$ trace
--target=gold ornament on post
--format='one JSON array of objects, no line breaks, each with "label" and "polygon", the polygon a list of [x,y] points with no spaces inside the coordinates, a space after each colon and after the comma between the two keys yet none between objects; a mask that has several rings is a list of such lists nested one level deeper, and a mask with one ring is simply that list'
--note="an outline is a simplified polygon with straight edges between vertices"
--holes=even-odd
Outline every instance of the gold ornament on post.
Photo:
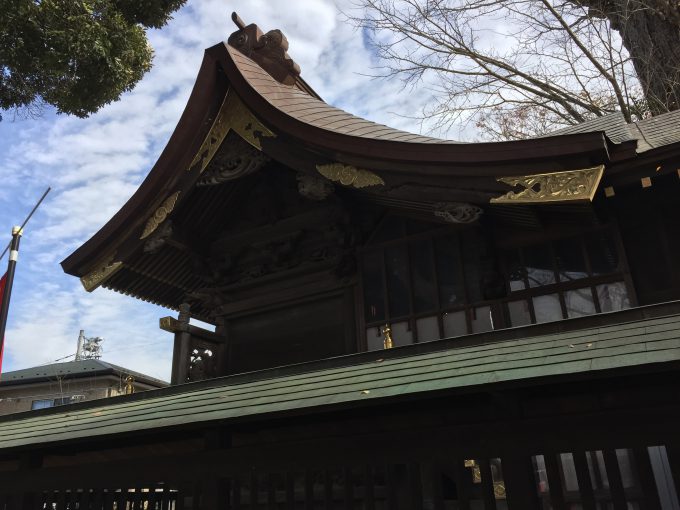
[{"label": "gold ornament on post", "polygon": [[135,393],[134,382],[134,378],[132,375],[128,375],[125,379],[125,395],[130,395]]},{"label": "gold ornament on post", "polygon": [[391,329],[388,323],[380,329],[383,336],[383,345],[384,349],[391,349],[393,346],[393,341],[391,335]]}]

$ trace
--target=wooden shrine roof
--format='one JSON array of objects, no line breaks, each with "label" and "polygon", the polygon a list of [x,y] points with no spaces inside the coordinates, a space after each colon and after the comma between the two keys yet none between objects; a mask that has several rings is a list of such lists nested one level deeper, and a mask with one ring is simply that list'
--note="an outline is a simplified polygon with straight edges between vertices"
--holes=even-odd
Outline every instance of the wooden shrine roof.
[{"label": "wooden shrine roof", "polygon": [[[373,406],[407,397],[423,398],[454,392],[488,391],[507,383],[528,385],[559,380],[585,374],[590,377],[620,374],[624,369],[653,370],[674,369],[680,361],[680,314],[547,335],[531,336],[533,326],[517,329],[520,338],[482,345],[449,348],[432,352],[414,354],[425,343],[384,351],[384,360],[375,352],[345,357],[346,365],[305,371],[302,364],[296,373],[281,375],[276,369],[213,380],[208,387],[202,383],[193,383],[161,390],[154,390],[127,397],[115,397],[104,400],[12,415],[0,419],[0,449],[49,444],[65,441],[111,436],[116,434],[165,429],[199,423],[256,420],[288,415],[326,412],[350,407]],[[609,314],[611,321],[629,316],[625,311]],[[440,341],[430,342],[431,346],[442,345]]]},{"label": "wooden shrine roof", "polygon": [[583,123],[554,131],[544,136],[552,136],[591,132],[604,132],[608,139],[615,143],[621,143],[635,141],[637,145],[636,150],[638,154],[670,145],[680,143],[680,110],[674,111],[630,123],[626,121],[622,113],[618,112],[590,120]]},{"label": "wooden shrine roof", "polygon": [[[165,247],[152,255],[145,248],[149,235],[172,222],[191,232],[189,242],[206,241],[223,227],[230,213],[226,208],[234,188],[244,175],[236,172],[210,191],[198,191],[202,178],[222,171],[244,154],[229,154],[245,145],[248,158],[268,161],[259,168],[277,165],[295,178],[311,179],[375,205],[431,221],[444,222],[438,208],[470,204],[504,216],[521,226],[535,216],[527,207],[513,203],[499,206],[495,201],[507,198],[539,174],[544,180],[560,172],[572,172],[579,180],[592,171],[600,173],[587,184],[588,193],[567,199],[577,208],[597,196],[604,197],[603,187],[636,180],[641,176],[656,175],[658,148],[638,154],[637,150],[680,141],[665,128],[677,118],[644,120],[634,127],[624,126],[615,117],[600,119],[540,138],[492,143],[461,143],[408,133],[359,118],[325,103],[301,77],[299,68],[287,54],[288,43],[277,29],[264,35],[256,25],[246,25],[235,16],[239,29],[224,42],[207,50],[189,101],[163,153],[133,196],[100,230],[61,263],[64,271],[80,278],[88,292],[101,285],[174,309],[205,284],[196,270],[197,264],[184,252]],[[195,317],[211,321],[207,309],[199,309]],[[646,158],[644,168],[636,161],[640,156]],[[676,171],[669,166],[661,171]],[[217,157],[223,149],[227,156]]]}]

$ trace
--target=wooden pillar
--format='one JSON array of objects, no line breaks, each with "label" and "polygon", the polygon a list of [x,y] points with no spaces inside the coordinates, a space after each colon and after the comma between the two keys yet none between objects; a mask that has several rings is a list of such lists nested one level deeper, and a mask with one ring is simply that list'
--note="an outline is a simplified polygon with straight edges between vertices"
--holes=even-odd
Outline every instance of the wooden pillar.
[{"label": "wooden pillar", "polygon": [[171,317],[165,317],[160,319],[160,328],[166,331],[173,332],[175,336],[174,340],[173,357],[171,376],[171,384],[176,385],[186,382],[188,374],[191,344],[191,337],[188,328],[190,317],[190,305],[186,303],[181,303],[177,320]]},{"label": "wooden pillar", "polygon": [[[43,463],[42,455],[35,453],[26,453],[20,458],[19,469],[25,473],[27,479],[31,479],[31,472],[41,468]],[[22,494],[20,506],[16,508],[23,510],[33,510],[39,507],[38,502],[38,494],[34,491],[29,490]]]},{"label": "wooden pillar", "polygon": [[224,318],[221,317],[217,319],[217,323],[215,333],[224,339],[217,348],[216,355],[218,356],[217,363],[217,376],[220,377],[228,374],[229,365],[228,360],[229,353],[228,350],[228,346],[227,329]]},{"label": "wooden pillar", "polygon": [[537,510],[539,506],[534,478],[532,461],[530,456],[516,453],[502,457],[503,471],[506,487],[506,495],[508,506],[511,510]]}]

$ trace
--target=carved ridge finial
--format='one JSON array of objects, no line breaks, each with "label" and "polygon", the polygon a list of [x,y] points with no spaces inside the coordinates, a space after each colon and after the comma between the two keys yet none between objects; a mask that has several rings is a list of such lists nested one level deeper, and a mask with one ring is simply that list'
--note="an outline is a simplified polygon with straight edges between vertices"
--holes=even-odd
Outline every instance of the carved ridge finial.
[{"label": "carved ridge finial", "polygon": [[299,66],[287,53],[289,45],[286,36],[277,28],[264,34],[256,24],[246,25],[236,12],[232,12],[232,19],[239,29],[230,35],[227,42],[230,46],[238,50],[246,56],[252,59],[278,82],[292,86],[296,83],[301,71]]}]

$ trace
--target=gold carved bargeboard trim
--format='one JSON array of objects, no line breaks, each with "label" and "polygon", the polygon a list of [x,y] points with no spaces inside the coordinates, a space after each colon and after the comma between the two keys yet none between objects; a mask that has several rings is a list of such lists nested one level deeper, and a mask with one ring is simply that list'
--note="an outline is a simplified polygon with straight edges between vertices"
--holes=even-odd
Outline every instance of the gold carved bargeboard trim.
[{"label": "gold carved bargeboard trim", "polygon": [[518,192],[511,191],[500,197],[490,199],[490,203],[519,204],[576,201],[592,201],[601,179],[604,171],[604,164],[595,167],[583,169],[513,177],[501,177],[496,180],[514,187],[519,185],[525,189]]},{"label": "gold carved bargeboard trim", "polygon": [[154,232],[158,227],[167,217],[172,211],[177,201],[180,191],[177,191],[164,200],[164,201],[147,221],[143,232],[139,239],[144,239]]},{"label": "gold carved bargeboard trim", "polygon": [[123,267],[122,262],[118,261],[109,261],[100,266],[79,279],[87,292],[91,292],[103,283],[120,269]]},{"label": "gold carved bargeboard trim", "polygon": [[370,171],[339,163],[332,163],[323,165],[316,165],[317,171],[322,175],[333,182],[337,182],[345,186],[357,188],[361,188],[378,185],[384,185],[385,183],[381,177]]},{"label": "gold carved bargeboard trim", "polygon": [[230,130],[234,130],[240,137],[258,150],[262,150],[260,137],[275,137],[276,135],[262,124],[252,113],[235,93],[228,91],[210,130],[199,150],[187,169],[188,172],[199,165],[199,174],[204,171],[221,145]]}]

